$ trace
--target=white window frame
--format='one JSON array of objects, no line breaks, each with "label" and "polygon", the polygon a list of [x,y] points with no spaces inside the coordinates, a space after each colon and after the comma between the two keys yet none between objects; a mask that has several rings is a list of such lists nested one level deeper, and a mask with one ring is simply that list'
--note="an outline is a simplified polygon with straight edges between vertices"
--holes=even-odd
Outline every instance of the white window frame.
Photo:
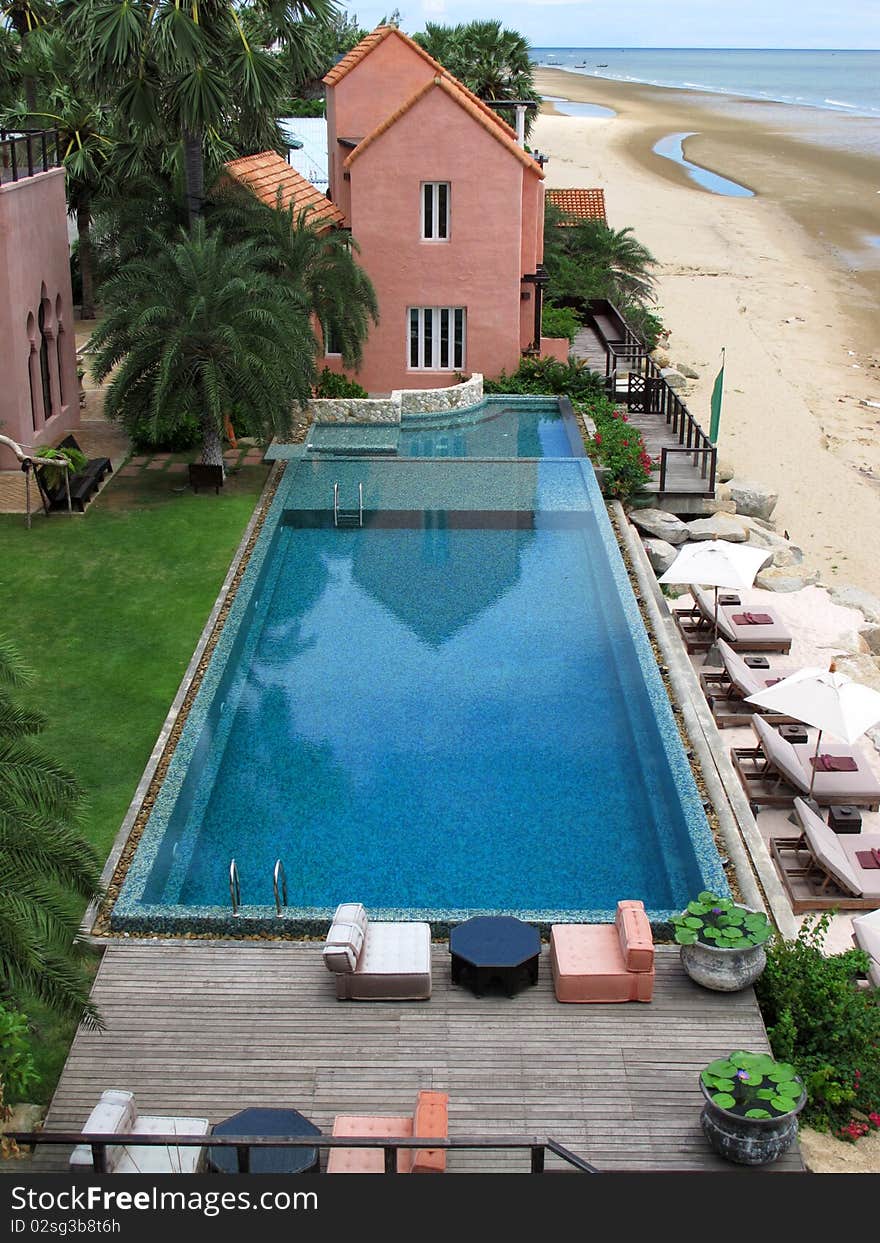
[{"label": "white window frame", "polygon": [[[420,192],[421,240],[444,243],[449,242],[451,234],[451,182],[426,182],[421,184]],[[445,188],[445,233],[441,234],[440,227],[441,220],[440,201],[440,189]],[[430,194],[431,204],[431,228],[429,233],[426,208],[426,200]]]},{"label": "white window frame", "polygon": [[[406,314],[406,349],[407,369],[413,371],[437,370],[453,372],[463,372],[466,366],[467,346],[467,309],[461,306],[430,306],[426,307],[408,307]],[[417,350],[414,362],[412,350],[413,315],[417,316]],[[461,342],[460,351],[456,351],[456,323],[459,316],[461,329]]]},{"label": "white window frame", "polygon": [[332,342],[332,333],[329,327],[322,323],[321,325],[324,344],[324,356],[327,358],[341,358],[342,350],[331,350],[330,346]]}]

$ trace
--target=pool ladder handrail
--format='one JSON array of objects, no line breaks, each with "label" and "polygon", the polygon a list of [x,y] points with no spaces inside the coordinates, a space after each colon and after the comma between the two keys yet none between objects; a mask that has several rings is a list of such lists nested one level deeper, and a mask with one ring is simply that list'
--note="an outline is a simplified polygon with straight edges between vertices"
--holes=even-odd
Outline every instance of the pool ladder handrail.
[{"label": "pool ladder handrail", "polygon": [[333,486],[333,499],[334,527],[363,527],[363,482],[358,482],[358,510],[344,510],[339,507],[339,484],[337,480]]},{"label": "pool ladder handrail", "polygon": [[282,913],[282,905],[286,907],[288,903],[288,894],[285,869],[280,858],[276,860],[273,871],[273,888],[276,911],[276,915],[280,917]]},{"label": "pool ladder handrail", "polygon": [[229,876],[229,889],[233,915],[237,915],[241,902],[241,891],[239,874],[235,858],[230,861]]}]

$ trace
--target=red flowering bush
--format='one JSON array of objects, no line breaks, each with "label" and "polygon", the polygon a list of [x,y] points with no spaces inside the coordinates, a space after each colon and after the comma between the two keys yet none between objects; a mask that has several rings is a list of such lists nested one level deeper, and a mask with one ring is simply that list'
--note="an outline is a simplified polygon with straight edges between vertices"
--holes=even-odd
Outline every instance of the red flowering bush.
[{"label": "red flowering bush", "polygon": [[577,404],[577,409],[596,424],[597,431],[587,443],[587,451],[591,459],[610,473],[606,489],[610,495],[626,500],[650,478],[653,463],[646,450],[641,434],[629,422],[628,415],[616,409],[608,399],[602,397]]}]

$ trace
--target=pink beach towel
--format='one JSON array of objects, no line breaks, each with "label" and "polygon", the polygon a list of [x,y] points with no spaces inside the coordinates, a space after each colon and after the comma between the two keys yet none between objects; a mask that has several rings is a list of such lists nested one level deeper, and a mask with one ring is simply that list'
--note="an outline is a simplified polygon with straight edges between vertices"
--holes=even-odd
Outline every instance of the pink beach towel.
[{"label": "pink beach towel", "polygon": [[858,771],[858,764],[854,758],[846,756],[837,756],[826,754],[811,757],[811,763],[816,771],[835,772],[853,772]]},{"label": "pink beach towel", "polygon": [[760,613],[744,612],[732,615],[733,623],[740,626],[751,625],[773,625],[773,620],[772,616],[766,613]]},{"label": "pink beach towel", "polygon": [[873,850],[859,851],[855,852],[855,856],[861,866],[866,869],[880,869],[880,850],[872,849]]}]

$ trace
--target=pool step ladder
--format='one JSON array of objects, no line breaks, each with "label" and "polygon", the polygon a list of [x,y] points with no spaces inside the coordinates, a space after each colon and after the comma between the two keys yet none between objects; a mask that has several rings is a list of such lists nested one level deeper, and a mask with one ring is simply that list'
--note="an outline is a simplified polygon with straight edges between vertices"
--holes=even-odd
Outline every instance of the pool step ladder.
[{"label": "pool step ladder", "polygon": [[339,483],[334,481],[333,494],[334,527],[345,527],[350,528],[363,526],[363,484],[359,482],[358,487],[358,509],[341,509],[339,505]]},{"label": "pool step ladder", "polygon": [[282,913],[282,906],[287,906],[288,900],[288,896],[286,876],[283,864],[279,857],[274,866],[273,875],[273,890],[276,910],[276,914],[279,918]]},{"label": "pool step ladder", "polygon": [[241,893],[240,880],[236,860],[233,858],[230,863],[229,874],[229,891],[233,915],[236,915],[241,904]]}]

